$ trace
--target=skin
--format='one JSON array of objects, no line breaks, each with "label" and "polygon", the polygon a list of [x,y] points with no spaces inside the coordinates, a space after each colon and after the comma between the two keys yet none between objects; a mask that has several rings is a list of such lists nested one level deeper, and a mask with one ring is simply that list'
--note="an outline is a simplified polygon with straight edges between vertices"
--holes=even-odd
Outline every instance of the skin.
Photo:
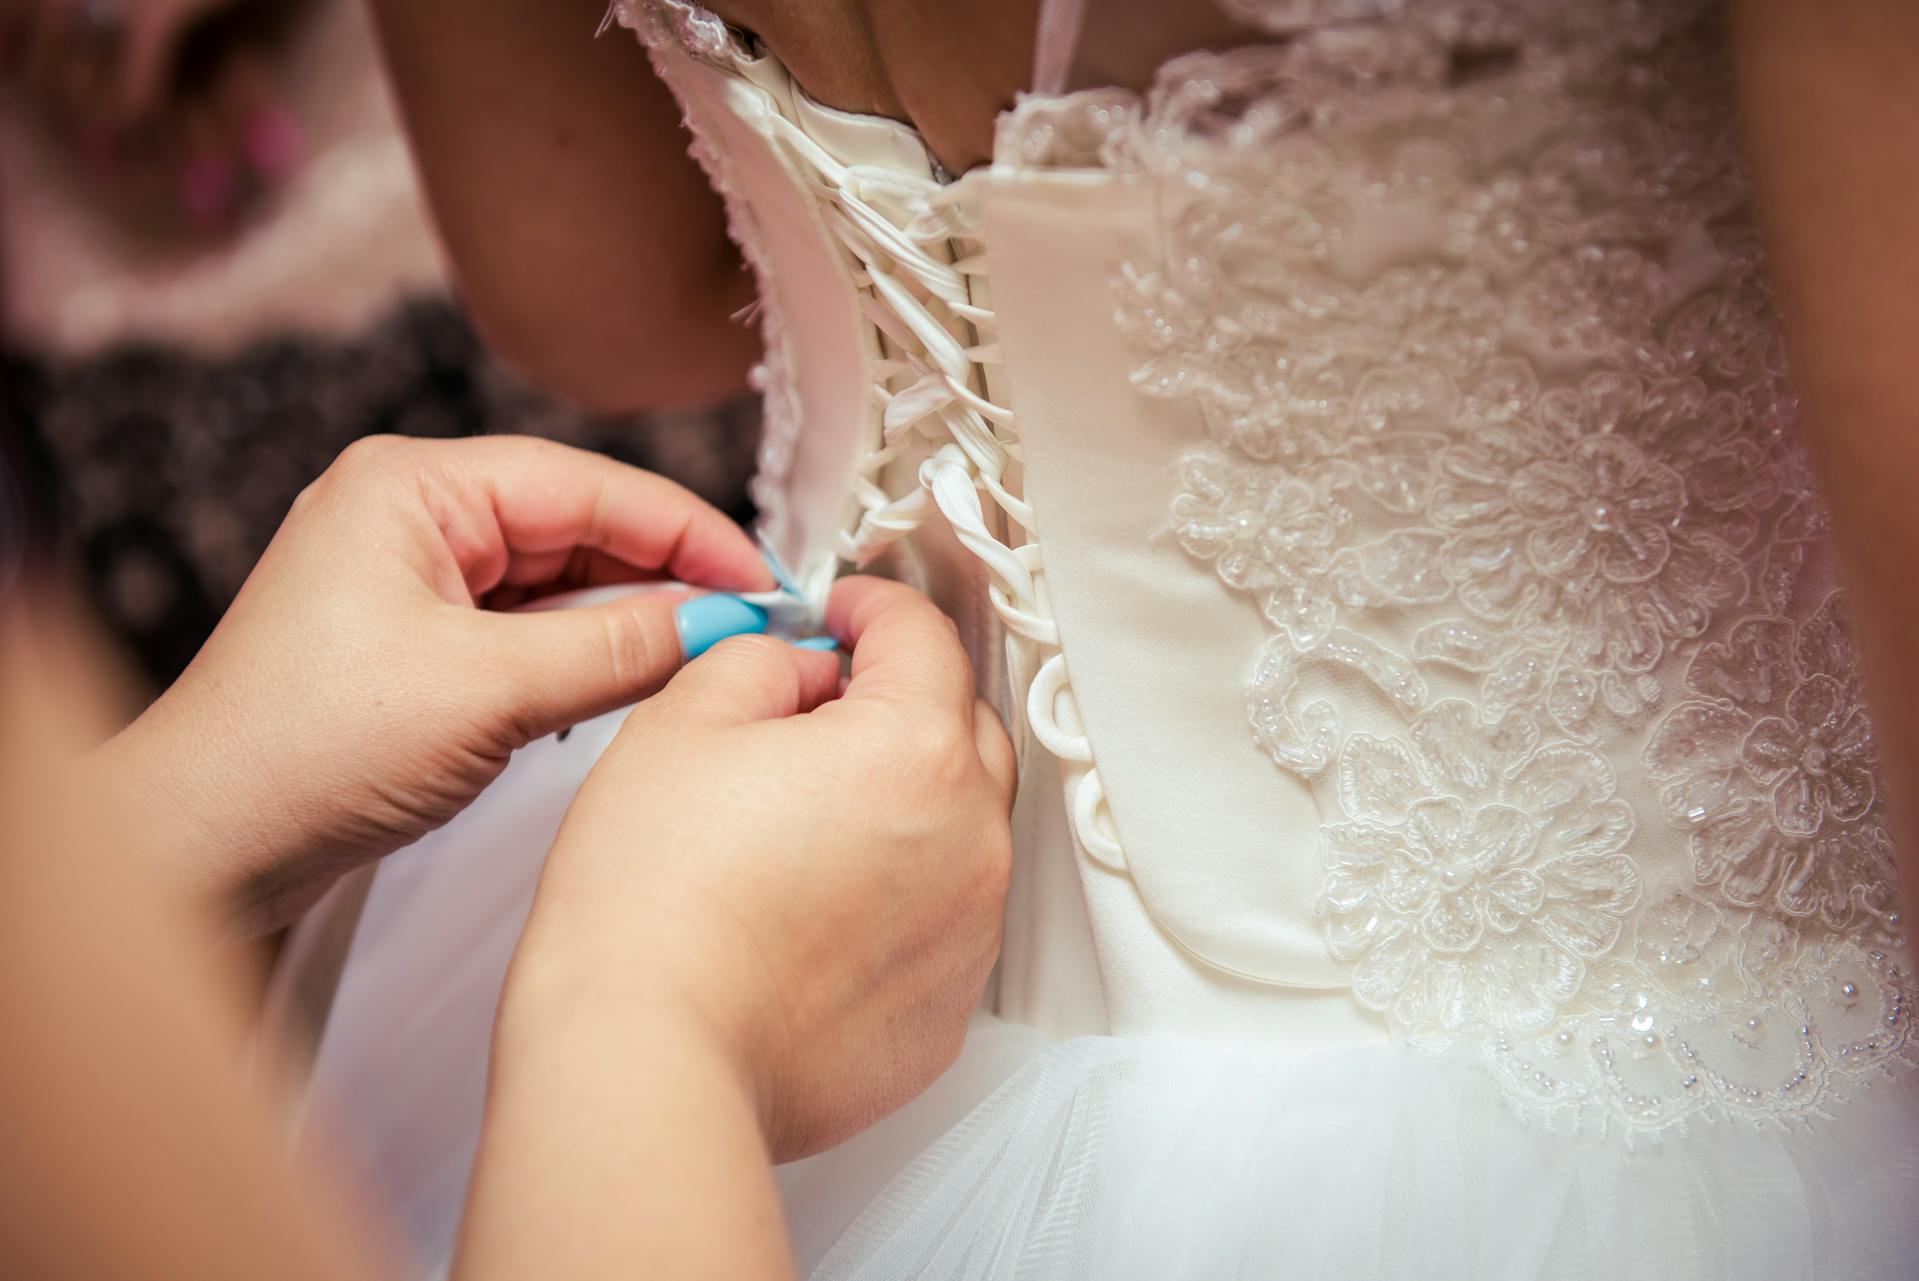
[{"label": "skin", "polygon": [[[661,600],[510,617],[474,607],[494,587],[533,590],[670,572],[698,581],[756,586],[768,575],[739,529],[678,487],[595,455],[530,441],[378,442],[352,451],[303,497],[192,672],[125,733],[85,756],[63,737],[86,681],[44,610],[0,612],[0,798],[8,830],[0,877],[0,1012],[25,1043],[0,1066],[0,1133],[32,1182],[0,1180],[0,1253],[46,1276],[379,1277],[381,1262],[325,1168],[286,1168],[271,1069],[246,1072],[249,1011],[232,968],[232,934],[270,904],[247,886],[314,887],[454,813],[504,761],[508,745],[649,693],[580,790],[548,859],[504,995],[478,1170],[456,1277],[562,1274],[785,1275],[789,1269],[771,1164],[845,1138],[920,1091],[954,1057],[996,952],[1011,846],[1012,749],[995,716],[973,697],[973,673],[953,627],[926,598],[900,585],[854,577],[835,588],[827,624],[851,659],[843,689],[839,657],[756,636],[727,640],[683,669]],[[437,663],[446,680],[414,695]]]},{"label": "skin", "polygon": [[[753,328],[732,319],[753,301],[753,287],[725,233],[722,207],[687,150],[680,112],[630,34],[619,29],[589,41],[605,10],[600,0],[506,0],[480,7],[451,0],[372,0],[393,83],[464,302],[497,352],[554,395],[601,410],[643,409],[708,400],[741,391],[758,349]],[[994,121],[1028,85],[1038,0],[821,0],[803,5],[774,0],[727,0],[714,8],[731,22],[759,34],[819,102],[912,123],[950,172],[961,173],[990,158]],[[1082,50],[1080,77],[1085,83],[1145,86],[1161,60],[1185,49],[1232,43],[1246,34],[1204,4],[1183,6],[1170,20],[1155,0],[1106,0]]]},{"label": "skin", "polygon": [[1834,534],[1865,671],[1886,796],[1897,833],[1906,920],[1919,920],[1919,792],[1919,604],[1911,588],[1919,556],[1919,511],[1912,500],[1919,472],[1919,386],[1911,372],[1913,343],[1919,332],[1919,254],[1913,238],[1919,188],[1919,10],[1901,0],[1842,0],[1813,6],[1785,0],[1742,0],[1733,7],[1735,48],[1758,201],[1796,382],[1804,401],[1804,426],[1833,514]]},{"label": "skin", "polygon": [[[631,723],[568,815],[511,978],[498,1034],[499,1063],[459,1274],[520,1274],[563,1253],[568,1274],[637,1270],[696,1275],[784,1275],[769,1159],[806,1151],[854,1128],[950,1055],[959,994],[975,991],[992,935],[928,927],[927,918],[988,921],[1003,875],[1004,747],[975,712],[968,759],[962,654],[929,608],[877,585],[853,585],[835,603],[836,630],[853,650],[856,677],[838,701],[821,659],[763,643],[726,643],[672,682]],[[1919,272],[1903,212],[1914,207],[1910,159],[1919,143],[1919,18],[1895,0],[1809,7],[1782,0],[1742,0],[1736,33],[1760,197],[1813,445],[1834,505],[1841,560],[1853,594],[1895,816],[1906,831],[1919,778],[1919,717],[1910,673],[1913,433],[1919,409],[1904,350],[1919,326]],[[275,1275],[371,1275],[353,1240],[316,1235],[314,1201],[260,1173],[264,1116],[209,1131],[176,1102],[229,1097],[207,1045],[229,1055],[231,1033],[164,1001],[195,990],[191,945],[150,946],[134,914],[92,918],[167,981],[151,994],[125,964],[71,964],[75,999],[52,1005],[25,978],[75,943],[28,927],[74,911],[79,889],[48,871],[77,870],[91,893],[111,880],[73,850],[132,848],[179,817],[98,829],[78,843],[45,818],[44,738],[9,735],[0,780],[26,793],[6,798],[23,847],[62,856],[9,862],[0,939],[20,959],[0,967],[0,1001],[27,1051],[10,1057],[1,1097],[8,1151],[47,1152],[58,1142],[72,1161],[28,1209],[6,1185],[10,1259],[94,1233],[93,1181],[124,1166],[127,1138],[222,1156],[125,1197],[157,1212],[130,1221],[73,1275],[258,1275],[260,1258],[289,1260]],[[847,814],[868,837],[877,818],[850,804],[829,823],[817,789],[850,790],[839,770],[795,779],[792,759],[835,761],[869,743],[857,795],[896,786],[919,801],[889,807],[889,821],[928,820],[845,854]],[[407,563],[415,586],[458,609],[456,579],[476,594],[447,524],[414,522],[428,555]],[[166,1084],[170,1109],[114,1093],[119,1078],[72,1074],[109,1054],[141,1061],[146,1079]],[[252,854],[228,868],[168,879],[130,902],[170,902],[169,885],[248,885],[260,872]],[[110,1146],[85,1147],[87,1109],[59,1110],[62,1094],[120,1099]],[[946,996],[889,1005],[871,978],[900,972]],[[243,1226],[218,1238],[176,1230],[212,1204]],[[354,824],[297,805],[299,831],[333,834]],[[33,708],[50,681],[10,685],[0,708]],[[323,741],[336,708],[316,708],[288,734]],[[986,840],[952,843],[954,791]],[[629,833],[663,820],[674,837],[638,852]],[[307,847],[296,839],[277,880],[300,885]],[[208,707],[249,687],[212,671]],[[330,591],[339,561],[317,557],[309,584]],[[927,719],[946,724],[928,761],[916,754]],[[416,116],[435,104],[417,81],[406,91]],[[215,805],[250,788],[233,780],[207,793]],[[826,980],[798,990],[791,979],[825,965]],[[396,811],[417,823],[439,811],[403,803]],[[739,829],[710,830],[713,814],[741,815]],[[932,1005],[947,1017],[894,1030]],[[842,895],[878,888],[857,915]],[[848,950],[870,944],[864,978]],[[847,1062],[872,1067],[844,1089]],[[86,1004],[120,990],[126,1007]],[[953,855],[978,860],[954,880]],[[179,853],[161,840],[154,864]],[[939,961],[914,949],[951,946]],[[259,1177],[222,1177],[224,1163]],[[10,622],[6,655],[21,652]]]},{"label": "skin", "polygon": [[[631,717],[575,801],[552,851],[510,978],[496,1034],[485,1138],[460,1250],[462,1277],[561,1275],[787,1276],[791,1266],[770,1164],[827,1148],[904,1103],[952,1061],[996,954],[1009,860],[1013,756],[995,717],[975,700],[964,652],[951,623],[903,586],[855,578],[835,592],[828,625],[852,651],[852,679],[835,699],[835,672],[775,640],[737,637],[690,667]],[[887,805],[849,806],[851,796],[878,794]],[[631,1065],[645,1059],[651,1079],[636,1083]]]},{"label": "skin", "polygon": [[165,1277],[322,1279],[388,1275],[376,1246],[360,1226],[341,1187],[317,1168],[289,1168],[275,1111],[287,1104],[268,1059],[249,1071],[245,988],[204,914],[143,846],[138,816],[82,781],[72,768],[84,732],[101,713],[101,682],[79,657],[90,639],[51,595],[37,593],[0,604],[0,1016],[9,1032],[9,1052],[0,1058],[0,1142],[10,1156],[0,1172],[0,1253],[10,1274],[50,1279]]},{"label": "skin", "polygon": [[599,411],[698,403],[741,391],[758,346],[752,327],[732,318],[754,300],[751,283],[726,235],[720,202],[689,155],[677,108],[630,37],[591,38],[605,7],[587,0],[476,6],[449,0],[373,5],[397,97],[464,302],[491,345],[532,380],[579,405]]},{"label": "skin", "polygon": [[[1919,256],[1911,249],[1912,210],[1919,205],[1919,92],[1919,11],[1904,0],[1846,0],[1816,5],[1784,0],[1736,0],[1731,6],[1743,110],[1769,258],[1805,412],[1805,429],[1835,517],[1835,540],[1858,631],[1895,830],[1919,831],[1919,654],[1913,654],[1919,619],[1909,586],[1919,555],[1910,484],[1919,471],[1919,385],[1908,374],[1910,338],[1919,328]],[[961,171],[989,155],[992,119],[1025,85],[1037,0],[940,5],[928,0],[817,0],[801,6],[770,0],[710,0],[722,17],[763,37],[816,99],[913,123],[950,170]],[[1107,0],[1083,33],[1072,83],[1143,86],[1162,59],[1184,49],[1229,46],[1246,35],[1203,5],[1167,6],[1146,0]],[[422,123],[455,115],[466,83],[489,76],[483,38],[443,60],[438,77],[408,76],[406,50],[394,50],[409,118]],[[427,167],[432,200],[448,223],[497,177],[530,161],[504,148],[473,157],[457,183]],[[634,116],[605,124],[629,144],[669,152],[680,140],[664,119]],[[594,206],[606,195],[599,175],[573,166],[551,176],[568,194],[562,207]],[[620,345],[656,352],[672,340],[659,311],[627,327]],[[1919,853],[1898,841],[1907,913],[1919,911]],[[656,246],[675,224],[664,222],[623,243]],[[554,57],[577,60],[578,44],[562,36],[544,48]],[[474,305],[511,311],[523,302],[475,293]],[[659,300],[698,313],[702,295]],[[481,254],[488,232],[477,224],[466,248]],[[512,2],[487,21],[511,23]],[[520,354],[526,368],[542,363],[532,350]],[[638,59],[623,74],[645,79]],[[375,0],[376,8],[401,8],[400,0]]]},{"label": "skin", "polygon": [[663,576],[714,589],[769,589],[774,581],[749,539],[730,519],[675,484],[596,455],[528,438],[496,437],[444,443],[379,437],[357,443],[303,493],[205,647],[173,687],[90,762],[105,788],[141,800],[155,844],[176,851],[179,874],[251,929],[273,929],[312,902],[336,875],[408,844],[462,810],[526,742],[654,693],[681,663],[671,594],[644,594],[588,609],[502,615],[475,607],[495,592],[538,592]]}]

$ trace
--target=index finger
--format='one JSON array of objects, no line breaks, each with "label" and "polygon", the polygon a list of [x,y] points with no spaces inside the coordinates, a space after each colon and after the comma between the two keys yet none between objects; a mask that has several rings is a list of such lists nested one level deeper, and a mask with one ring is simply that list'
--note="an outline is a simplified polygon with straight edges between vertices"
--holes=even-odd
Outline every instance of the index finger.
[{"label": "index finger", "polygon": [[509,579],[521,585],[556,575],[579,552],[599,553],[635,570],[634,577],[661,571],[684,582],[722,588],[763,589],[774,586],[771,574],[747,534],[724,514],[675,482],[595,453],[529,437],[486,437],[446,443],[438,451],[436,472],[445,480],[435,516],[471,593],[477,598]]},{"label": "index finger", "polygon": [[876,697],[892,698],[970,717],[975,697],[972,665],[952,621],[926,596],[905,584],[856,575],[837,582],[829,600],[826,625],[851,654],[851,676],[842,700]]}]

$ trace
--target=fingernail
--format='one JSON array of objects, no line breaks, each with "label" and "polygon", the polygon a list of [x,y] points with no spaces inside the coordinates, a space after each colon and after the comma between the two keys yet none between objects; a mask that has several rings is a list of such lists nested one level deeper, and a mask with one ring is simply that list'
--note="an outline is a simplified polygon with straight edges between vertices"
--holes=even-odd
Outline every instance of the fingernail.
[{"label": "fingernail", "polygon": [[837,651],[839,647],[836,638],[829,636],[817,636],[795,640],[790,643],[797,648],[818,651]]},{"label": "fingernail", "polygon": [[676,608],[675,617],[684,657],[689,660],[697,657],[722,640],[736,635],[765,633],[769,619],[765,611],[733,595],[711,594],[689,598]]}]

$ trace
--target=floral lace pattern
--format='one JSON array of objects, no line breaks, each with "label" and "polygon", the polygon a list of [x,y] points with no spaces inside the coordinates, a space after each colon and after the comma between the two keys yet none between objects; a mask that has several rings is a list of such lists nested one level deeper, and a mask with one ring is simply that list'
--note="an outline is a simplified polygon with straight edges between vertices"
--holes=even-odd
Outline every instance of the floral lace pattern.
[{"label": "floral lace pattern", "polygon": [[1439,1029],[1449,1036],[1489,1018],[1502,1028],[1543,1028],[1582,988],[1587,964],[1610,951],[1640,893],[1637,871],[1621,851],[1635,828],[1632,809],[1616,798],[1613,769],[1591,749],[1561,745],[1540,748],[1535,727],[1519,716],[1488,730],[1465,700],[1441,700],[1415,718],[1407,740],[1354,733],[1345,743],[1338,760],[1338,790],[1348,821],[1325,828],[1331,872],[1319,905],[1334,955],[1357,962],[1353,980],[1359,999],[1410,1029]]},{"label": "floral lace pattern", "polygon": [[1410,1046],[1478,1052],[1520,1105],[1545,1118],[1651,1133],[1698,1116],[1766,1121],[1808,1115],[1871,1067],[1912,1054],[1891,852],[1844,603],[1805,572],[1824,545],[1824,514],[1790,431],[1797,412],[1760,267],[1711,7],[1690,0],[1477,4],[1235,0],[1232,11],[1284,41],[1170,63],[1144,103],[1087,93],[1015,111],[1001,152],[1035,167],[1093,165],[1145,174],[1162,194],[1162,252],[1128,265],[1115,283],[1117,320],[1136,347],[1139,392],[1193,405],[1213,442],[1179,462],[1170,526],[1181,547],[1259,611],[1272,633],[1251,673],[1253,739],[1321,799],[1326,874],[1317,910],[1333,955],[1352,964],[1353,993]]},{"label": "floral lace pattern", "polygon": [[1690,699],[1671,709],[1647,745],[1644,758],[1654,776],[1666,784],[1661,800],[1673,821],[1690,829],[1694,872],[1727,902],[1814,920],[1835,930],[1894,911],[1891,843],[1876,806],[1875,754],[1842,603],[1835,595],[1801,626],[1779,617],[1748,618],[1695,656],[1685,678]]}]

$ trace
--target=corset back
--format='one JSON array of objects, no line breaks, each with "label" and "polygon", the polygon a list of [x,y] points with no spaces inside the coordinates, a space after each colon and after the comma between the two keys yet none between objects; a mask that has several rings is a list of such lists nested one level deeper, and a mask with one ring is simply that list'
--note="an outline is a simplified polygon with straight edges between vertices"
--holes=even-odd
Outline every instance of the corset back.
[{"label": "corset back", "polygon": [[1478,1063],[1523,1114],[1639,1136],[1707,1117],[1750,1125],[1812,1117],[1913,1053],[1892,851],[1853,639],[1760,253],[1714,6],[1690,0],[1406,4],[1403,0],[1226,0],[1259,39],[1170,61],[1147,92],[1098,89],[1027,98],[1001,119],[993,164],[953,181],[904,128],[809,103],[764,50],[680,0],[620,0],[681,102],[762,286],[768,426],[760,494],[775,545],[817,585],[846,564],[886,563],[933,588],[952,609],[1022,748],[1027,826],[998,1004],[1027,1021],[1302,1045],[1383,1042]]}]

